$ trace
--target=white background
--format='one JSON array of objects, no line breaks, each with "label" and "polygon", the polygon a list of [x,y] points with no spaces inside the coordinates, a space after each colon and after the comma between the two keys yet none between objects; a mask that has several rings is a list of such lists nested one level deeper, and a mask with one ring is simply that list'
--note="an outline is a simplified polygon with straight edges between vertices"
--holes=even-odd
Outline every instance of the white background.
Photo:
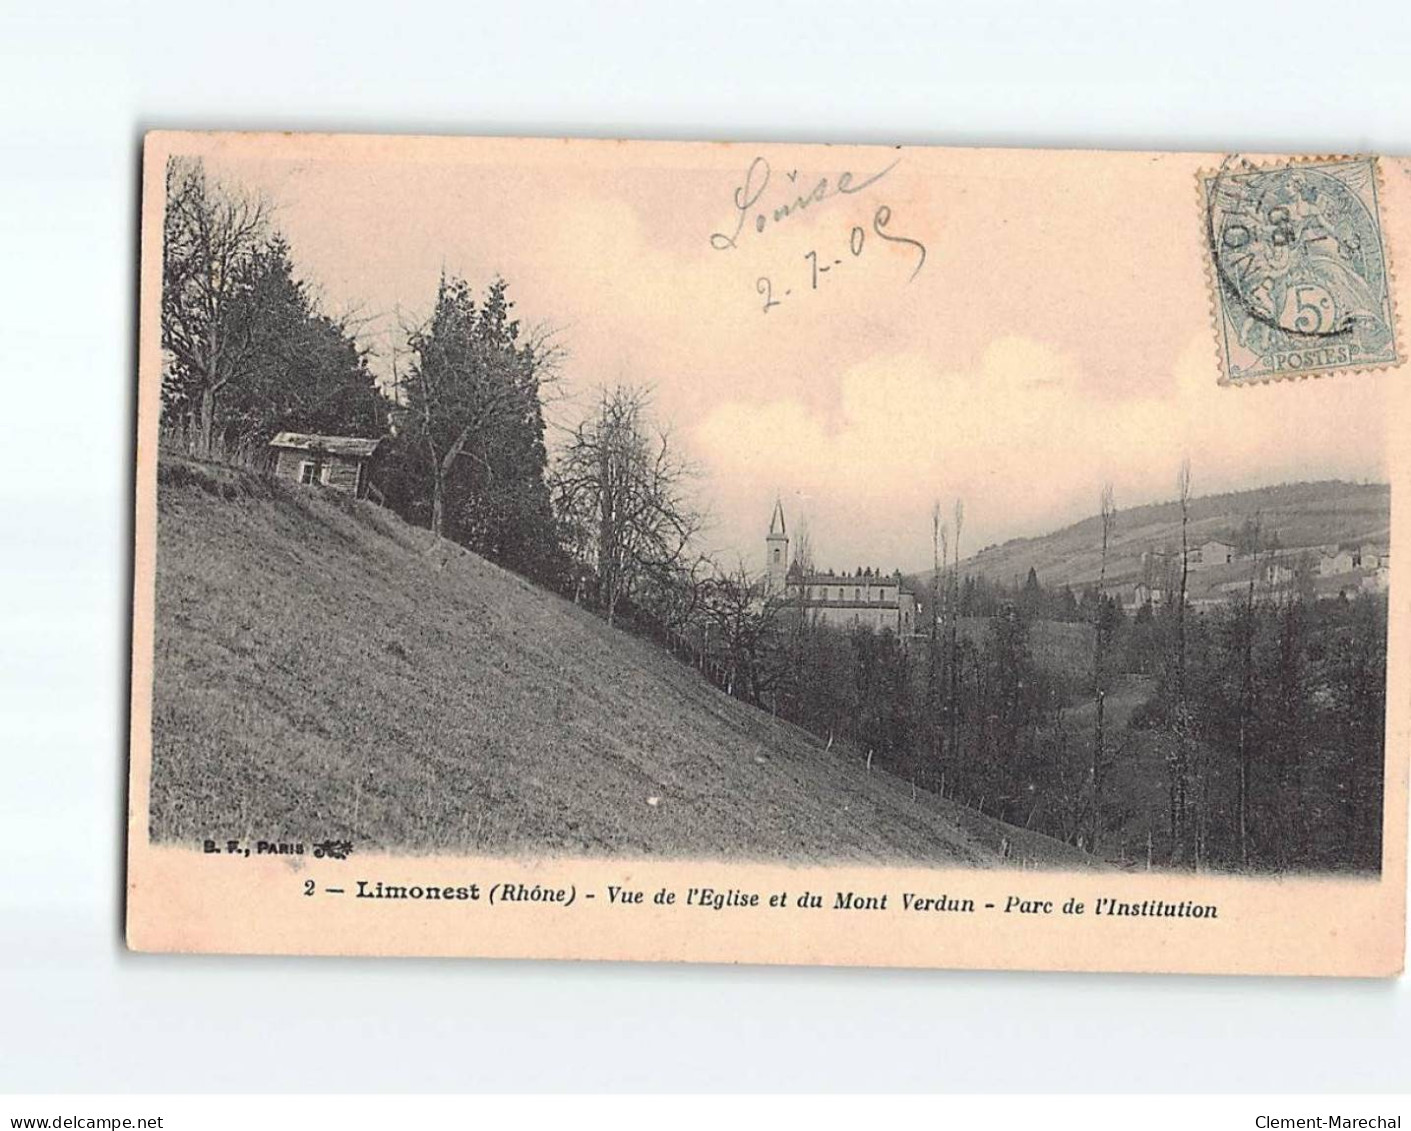
[{"label": "white background", "polygon": [[1411,4],[980,5],[760,2],[749,5],[446,3],[19,4],[0,1],[0,373],[8,392],[0,460],[0,1089],[26,1090],[899,1089],[1411,1090],[1411,985],[1400,983],[514,963],[141,957],[122,949],[120,867],[124,813],[139,144],[145,128],[188,127],[1411,153]]}]

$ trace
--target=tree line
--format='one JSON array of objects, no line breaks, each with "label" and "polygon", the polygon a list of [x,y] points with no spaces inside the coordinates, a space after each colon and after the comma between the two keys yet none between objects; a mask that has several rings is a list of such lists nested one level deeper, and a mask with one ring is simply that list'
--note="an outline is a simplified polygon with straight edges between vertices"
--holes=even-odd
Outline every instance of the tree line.
[{"label": "tree line", "polygon": [[397,328],[389,381],[377,381],[355,317],[328,313],[311,284],[297,276],[290,247],[267,200],[209,172],[200,159],[172,158],[167,165],[162,267],[162,429],[164,446],[196,456],[268,466],[268,443],[280,431],[382,438],[374,483],[383,500],[407,520],[599,609],[613,622],[622,606],[649,607],[669,619],[679,575],[698,576],[705,567],[690,549],[702,521],[687,494],[692,472],[668,432],[653,424],[648,390],[626,385],[604,390],[550,457],[544,405],[557,385],[563,355],[549,330],[521,326],[505,279],[493,278],[477,296],[468,280],[442,273],[428,317]]}]

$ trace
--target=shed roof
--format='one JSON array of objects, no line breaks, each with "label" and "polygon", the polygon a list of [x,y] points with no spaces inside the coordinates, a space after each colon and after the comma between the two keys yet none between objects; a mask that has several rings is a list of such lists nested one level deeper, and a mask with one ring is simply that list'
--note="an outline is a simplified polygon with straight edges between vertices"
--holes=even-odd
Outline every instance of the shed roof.
[{"label": "shed roof", "polygon": [[318,451],[340,455],[365,457],[373,455],[382,439],[373,439],[280,432],[270,442],[270,447],[310,451]]}]

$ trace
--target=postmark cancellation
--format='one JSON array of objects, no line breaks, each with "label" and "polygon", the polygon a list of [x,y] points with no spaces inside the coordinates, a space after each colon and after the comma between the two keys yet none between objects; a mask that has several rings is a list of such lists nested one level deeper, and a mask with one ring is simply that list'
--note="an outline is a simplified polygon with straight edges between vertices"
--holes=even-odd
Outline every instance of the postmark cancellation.
[{"label": "postmark cancellation", "polygon": [[1215,329],[1224,384],[1245,384],[1338,372],[1393,367],[1405,359],[1398,337],[1392,298],[1391,272],[1380,220],[1376,158],[1368,157],[1309,160],[1263,166],[1232,156],[1217,171],[1201,173],[1201,193]]}]

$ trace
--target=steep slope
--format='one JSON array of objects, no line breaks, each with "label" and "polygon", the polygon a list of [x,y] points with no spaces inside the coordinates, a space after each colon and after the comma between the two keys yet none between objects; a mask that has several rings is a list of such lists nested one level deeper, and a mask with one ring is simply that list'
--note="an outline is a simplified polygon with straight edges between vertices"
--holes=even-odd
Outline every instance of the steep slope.
[{"label": "steep slope", "polygon": [[[1193,546],[1210,539],[1232,542],[1246,519],[1257,516],[1266,535],[1276,534],[1285,548],[1369,542],[1386,544],[1390,526],[1390,493],[1387,485],[1326,482],[1291,484],[1191,499],[1189,537]],[[1045,586],[1080,585],[1097,580],[1100,564],[1101,519],[1094,517],[1039,537],[1017,539],[982,550],[962,564],[962,570],[1001,582],[1023,581],[1032,566]],[[1120,510],[1108,565],[1108,583],[1118,586],[1139,580],[1142,552],[1180,544],[1180,511],[1177,502],[1168,502]],[[919,582],[929,583],[929,572]]]},{"label": "steep slope", "polygon": [[1084,865],[1082,854],[1043,837],[1005,826],[929,795],[825,749],[809,735],[725,696],[672,658],[466,551],[440,544],[374,505],[165,457],[159,493],[152,824],[157,839],[348,837],[362,847],[507,853],[533,852],[992,865],[1008,841],[1010,864]]}]

